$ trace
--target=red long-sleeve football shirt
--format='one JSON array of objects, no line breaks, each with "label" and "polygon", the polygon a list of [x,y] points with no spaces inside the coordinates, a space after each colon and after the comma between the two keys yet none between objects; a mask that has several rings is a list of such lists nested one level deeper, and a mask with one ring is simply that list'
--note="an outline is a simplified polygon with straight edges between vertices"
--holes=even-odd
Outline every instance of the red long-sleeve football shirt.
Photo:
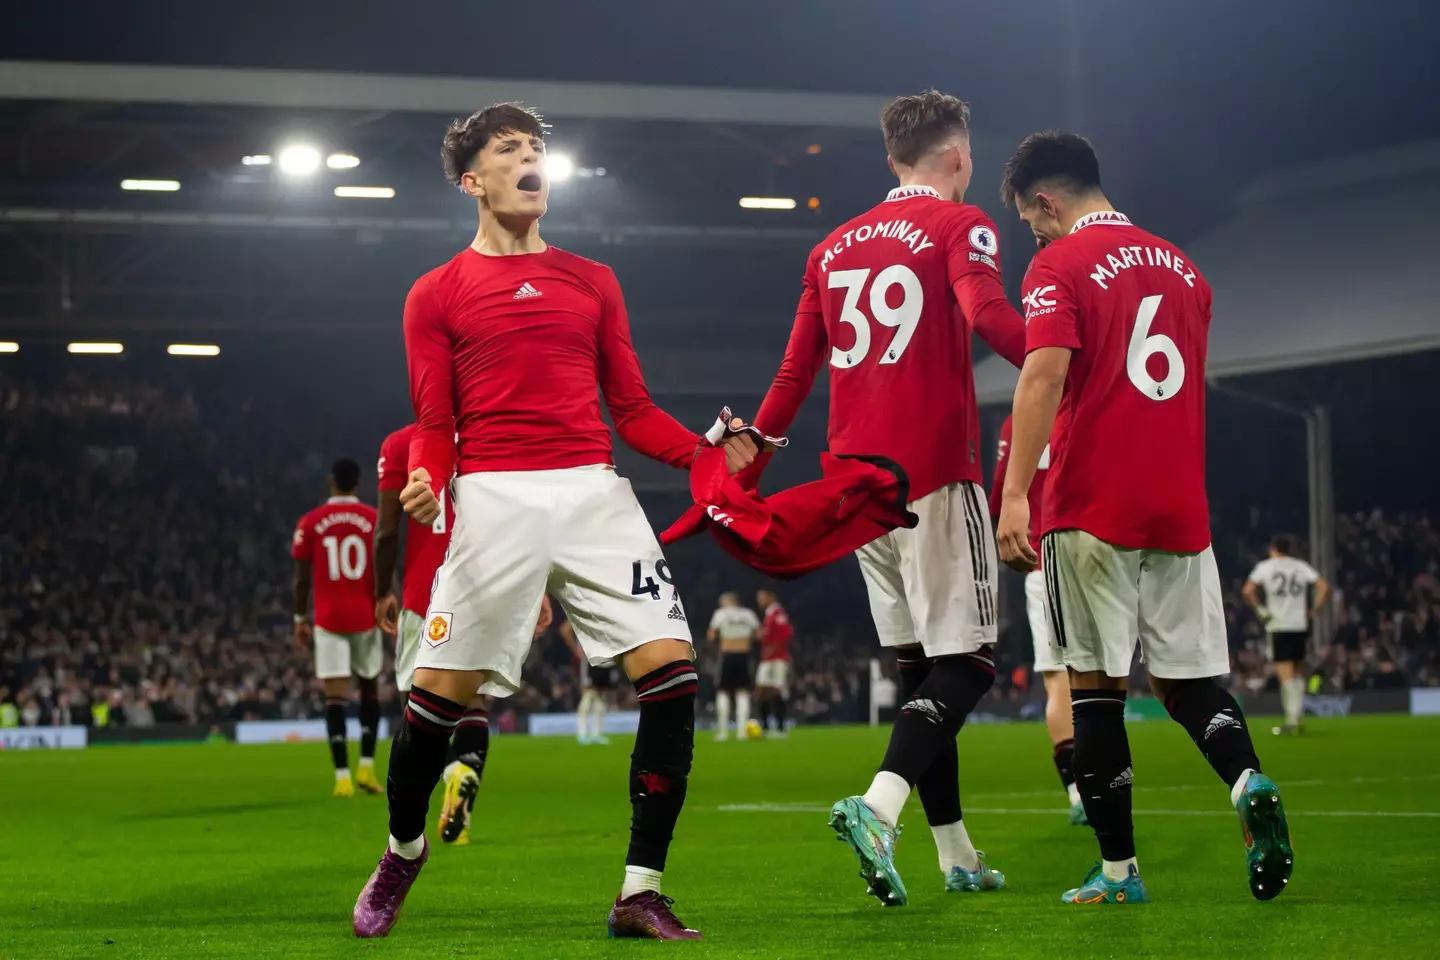
[{"label": "red long-sleeve football shirt", "polygon": [[425,467],[437,492],[453,473],[558,469],[612,462],[610,432],[600,415],[600,391],[621,439],[636,451],[680,469],[688,466],[700,439],[655,405],[646,387],[630,336],[628,318],[618,282],[610,268],[551,246],[542,253],[491,257],[469,248],[416,282],[405,303],[404,328],[416,427],[409,454],[409,469]]}]

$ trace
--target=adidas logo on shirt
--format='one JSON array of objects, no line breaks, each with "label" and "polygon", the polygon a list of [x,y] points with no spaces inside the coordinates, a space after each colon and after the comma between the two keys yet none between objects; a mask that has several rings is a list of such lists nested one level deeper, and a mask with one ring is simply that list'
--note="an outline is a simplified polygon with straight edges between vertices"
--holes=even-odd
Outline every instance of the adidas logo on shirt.
[{"label": "adidas logo on shirt", "polygon": [[537,289],[529,282],[525,282],[516,292],[513,299],[517,300],[538,297],[542,296],[541,292]]},{"label": "adidas logo on shirt", "polygon": [[1241,726],[1240,722],[1235,718],[1222,712],[1216,714],[1208,724],[1205,733],[1206,740],[1221,729],[1227,726],[1233,726],[1237,727]]},{"label": "adidas logo on shirt", "polygon": [[685,622],[686,618],[679,603],[675,603],[667,614],[668,619]]}]

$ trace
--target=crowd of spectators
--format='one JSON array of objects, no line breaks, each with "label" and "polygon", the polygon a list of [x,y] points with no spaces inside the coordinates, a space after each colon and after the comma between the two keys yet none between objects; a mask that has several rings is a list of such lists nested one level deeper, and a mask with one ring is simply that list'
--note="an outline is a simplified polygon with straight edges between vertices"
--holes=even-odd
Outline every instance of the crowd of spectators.
[{"label": "crowd of spectators", "polygon": [[[70,370],[52,375],[0,376],[0,724],[132,726],[320,716],[324,707],[306,655],[291,649],[288,542],[294,519],[322,497],[325,465],[338,450],[352,451],[364,463],[382,435],[386,415],[331,417],[324,429],[333,450],[309,449],[315,422],[295,417],[295,399],[201,380],[156,379]],[[1440,531],[1431,515],[1375,511],[1339,517],[1334,642],[1316,645],[1315,688],[1329,691],[1440,683]],[[857,570],[842,563],[779,590],[797,628],[791,714],[804,723],[863,720],[875,643]],[[1225,540],[1226,606],[1238,683],[1254,691],[1266,686],[1262,631],[1239,597],[1239,587],[1269,533],[1243,530]],[[553,632],[537,641],[526,665],[526,687],[505,705],[507,725],[526,712],[572,710],[579,694],[571,655]],[[721,591],[759,584],[701,538],[672,552],[696,637]],[[995,699],[1024,699],[1038,694],[1029,674],[1029,642],[1017,590],[1007,588]],[[708,684],[716,654],[701,644],[700,662]],[[393,686],[381,685],[387,711],[399,707]],[[677,504],[663,499],[646,506],[667,517]],[[378,429],[354,433],[358,419]]]}]

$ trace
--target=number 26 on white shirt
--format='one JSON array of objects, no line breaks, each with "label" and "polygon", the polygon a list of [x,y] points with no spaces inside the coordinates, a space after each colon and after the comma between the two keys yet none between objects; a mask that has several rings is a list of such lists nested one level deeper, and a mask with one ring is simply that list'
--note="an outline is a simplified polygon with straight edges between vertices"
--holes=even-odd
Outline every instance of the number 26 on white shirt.
[{"label": "number 26 on white shirt", "polygon": [[[1163,401],[1175,396],[1183,384],[1185,376],[1184,361],[1173,339],[1165,334],[1148,335],[1164,295],[1145,296],[1141,301],[1128,347],[1126,364],[1129,378],[1137,389],[1152,400]],[[1167,372],[1163,380],[1158,381],[1151,377],[1147,369],[1147,360],[1156,353],[1163,355],[1167,364]]]},{"label": "number 26 on white shirt", "polygon": [[[832,346],[830,365],[839,368],[851,368],[862,362],[870,352],[871,340],[870,316],[881,325],[897,329],[895,335],[879,360],[878,364],[894,364],[902,356],[914,334],[923,310],[923,288],[917,275],[907,265],[897,264],[879,270],[870,286],[868,300],[870,317],[860,307],[861,294],[872,271],[868,269],[837,270],[828,273],[828,289],[844,288],[845,292],[839,320],[854,329],[854,345],[846,351]],[[888,305],[887,296],[890,287],[899,285],[903,298],[895,308]]]}]

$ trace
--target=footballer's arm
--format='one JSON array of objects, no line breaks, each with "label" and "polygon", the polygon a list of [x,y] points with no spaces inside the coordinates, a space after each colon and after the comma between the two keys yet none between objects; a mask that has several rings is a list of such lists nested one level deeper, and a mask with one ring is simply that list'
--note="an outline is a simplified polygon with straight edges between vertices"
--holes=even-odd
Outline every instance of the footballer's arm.
[{"label": "footballer's arm", "polygon": [[398,602],[395,592],[395,578],[399,553],[399,531],[402,512],[400,504],[400,491],[382,488],[378,492],[378,512],[374,543],[376,614],[377,625],[385,632],[393,636],[398,630]]},{"label": "footballer's arm", "polygon": [[295,558],[293,562],[292,577],[292,606],[294,626],[293,639],[297,649],[305,649],[309,644],[312,629],[309,617],[312,576],[312,563],[305,559]]},{"label": "footballer's arm", "polygon": [[1028,534],[1030,525],[1028,493],[1044,449],[1049,440],[1067,376],[1072,351],[1069,347],[1045,346],[1031,351],[1024,360],[1014,398],[1011,443],[1002,494],[1001,516],[997,530],[997,543],[1001,560],[1013,567],[1028,572],[1037,568],[1039,560],[1030,546]]},{"label": "footballer's arm", "polygon": [[806,270],[804,286],[782,363],[754,419],[754,426],[766,436],[785,436],[812,388],[815,379],[824,362],[829,343],[814,279],[813,262]]},{"label": "footballer's arm", "polygon": [[442,312],[426,279],[422,277],[407,296],[404,312],[404,332],[412,400],[417,420],[409,453],[409,482],[398,498],[406,513],[422,524],[432,523],[440,513],[439,491],[453,474],[457,458],[452,376],[452,351]]}]

